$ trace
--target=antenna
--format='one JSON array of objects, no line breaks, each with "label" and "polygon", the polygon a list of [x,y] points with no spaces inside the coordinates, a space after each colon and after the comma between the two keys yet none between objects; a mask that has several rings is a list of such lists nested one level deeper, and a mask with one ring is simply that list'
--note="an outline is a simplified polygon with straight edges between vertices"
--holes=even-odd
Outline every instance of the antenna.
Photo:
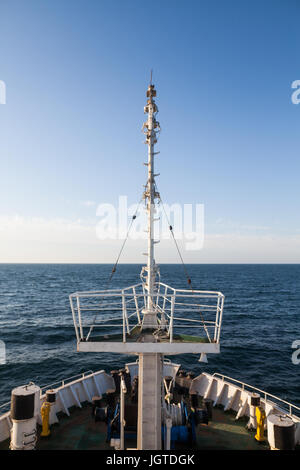
[{"label": "antenna", "polygon": [[151,69],[150,72],[150,85],[152,85],[152,79],[153,69]]}]

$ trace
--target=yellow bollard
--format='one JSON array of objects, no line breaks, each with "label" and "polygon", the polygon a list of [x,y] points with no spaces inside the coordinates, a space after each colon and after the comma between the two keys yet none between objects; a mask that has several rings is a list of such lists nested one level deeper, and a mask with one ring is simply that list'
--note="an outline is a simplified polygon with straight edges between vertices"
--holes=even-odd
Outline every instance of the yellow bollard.
[{"label": "yellow bollard", "polygon": [[42,437],[46,437],[50,435],[49,421],[50,411],[51,406],[50,403],[45,401],[42,406],[41,408],[42,426],[42,430],[41,435]]},{"label": "yellow bollard", "polygon": [[256,410],[257,430],[255,437],[255,438],[258,442],[262,442],[265,440],[264,437],[264,425],[266,416],[265,412],[263,408],[257,405]]}]

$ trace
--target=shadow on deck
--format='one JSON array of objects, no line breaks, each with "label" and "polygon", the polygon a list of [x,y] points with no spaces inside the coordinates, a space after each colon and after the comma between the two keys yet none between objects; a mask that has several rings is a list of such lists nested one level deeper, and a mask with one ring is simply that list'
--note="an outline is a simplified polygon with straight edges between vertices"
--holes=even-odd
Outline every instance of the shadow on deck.
[{"label": "shadow on deck", "polygon": [[213,408],[213,418],[209,425],[201,424],[197,429],[197,448],[205,450],[268,450],[269,446],[267,440],[263,443],[258,443],[254,437],[256,432],[250,432],[245,428],[249,418],[240,418],[239,420],[235,420],[236,413],[229,411],[224,412],[223,409]]},{"label": "shadow on deck", "polygon": [[[107,450],[111,449],[109,443],[106,443],[106,427],[105,423],[97,422],[96,424],[91,414],[92,406],[86,402],[82,409],[76,408],[70,409],[70,415],[69,417],[62,413],[59,417],[59,423],[51,426],[51,435],[46,438],[38,437],[37,450],[44,450]],[[40,428],[38,434],[40,434]]]}]

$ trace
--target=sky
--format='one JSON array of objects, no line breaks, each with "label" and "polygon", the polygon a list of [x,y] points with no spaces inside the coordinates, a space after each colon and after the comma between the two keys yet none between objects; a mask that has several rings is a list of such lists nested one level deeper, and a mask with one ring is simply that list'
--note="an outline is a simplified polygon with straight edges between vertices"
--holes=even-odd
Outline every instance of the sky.
[{"label": "sky", "polygon": [[[141,129],[145,116],[143,111],[151,68],[157,92],[158,116],[162,130],[158,141],[155,165],[158,187],[165,205],[204,205],[200,229],[204,242],[196,249],[189,249],[184,238],[178,242],[185,261],[191,263],[300,263],[300,165],[299,161],[300,105],[292,102],[292,83],[300,78],[299,44],[300,40],[299,16],[300,4],[298,0],[233,1],[189,0],[185,1],[87,0],[0,0],[0,80],[6,84],[6,104],[0,104],[0,262],[91,263],[113,263],[116,258],[123,240],[99,237],[100,205],[109,204],[116,208],[120,196],[127,196],[128,206],[139,202],[145,184],[147,151]],[[129,238],[120,262],[143,263],[146,241]],[[162,240],[156,247],[156,262],[179,263],[178,254],[171,240]]]}]

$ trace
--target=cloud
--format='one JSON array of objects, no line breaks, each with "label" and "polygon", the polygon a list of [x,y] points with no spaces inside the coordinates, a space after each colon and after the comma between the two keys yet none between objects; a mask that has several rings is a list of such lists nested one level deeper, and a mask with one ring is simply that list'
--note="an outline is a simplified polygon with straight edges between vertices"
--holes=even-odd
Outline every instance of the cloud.
[{"label": "cloud", "polygon": [[22,242],[26,240],[62,243],[69,242],[71,243],[75,240],[85,242],[94,237],[95,239],[95,232],[94,225],[90,222],[79,219],[73,220],[61,218],[54,218],[50,219],[38,217],[26,217],[18,215],[13,216],[0,216],[0,240],[13,240]]},{"label": "cloud", "polygon": [[87,201],[82,201],[81,200],[80,205],[87,207],[92,207],[96,205],[96,202],[91,200],[85,200]]},{"label": "cloud", "polygon": [[215,225],[219,230],[223,229],[228,231],[237,233],[238,232],[244,231],[248,232],[255,231],[267,231],[272,229],[268,226],[244,224],[227,218],[218,218],[215,223]]},{"label": "cloud", "polygon": [[[98,240],[96,231],[97,219],[78,219],[25,217],[18,215],[13,216],[0,216],[0,262],[81,263],[114,263],[121,246],[123,240]],[[261,234],[214,233],[205,235],[203,249],[196,251],[185,251],[185,241],[179,239],[178,243],[186,263],[300,263],[300,233],[290,236],[284,236]],[[146,241],[129,239],[119,262],[144,263],[146,258],[142,255],[146,250]],[[156,247],[156,262],[161,263],[179,263],[180,259],[172,240],[162,240]]]}]

